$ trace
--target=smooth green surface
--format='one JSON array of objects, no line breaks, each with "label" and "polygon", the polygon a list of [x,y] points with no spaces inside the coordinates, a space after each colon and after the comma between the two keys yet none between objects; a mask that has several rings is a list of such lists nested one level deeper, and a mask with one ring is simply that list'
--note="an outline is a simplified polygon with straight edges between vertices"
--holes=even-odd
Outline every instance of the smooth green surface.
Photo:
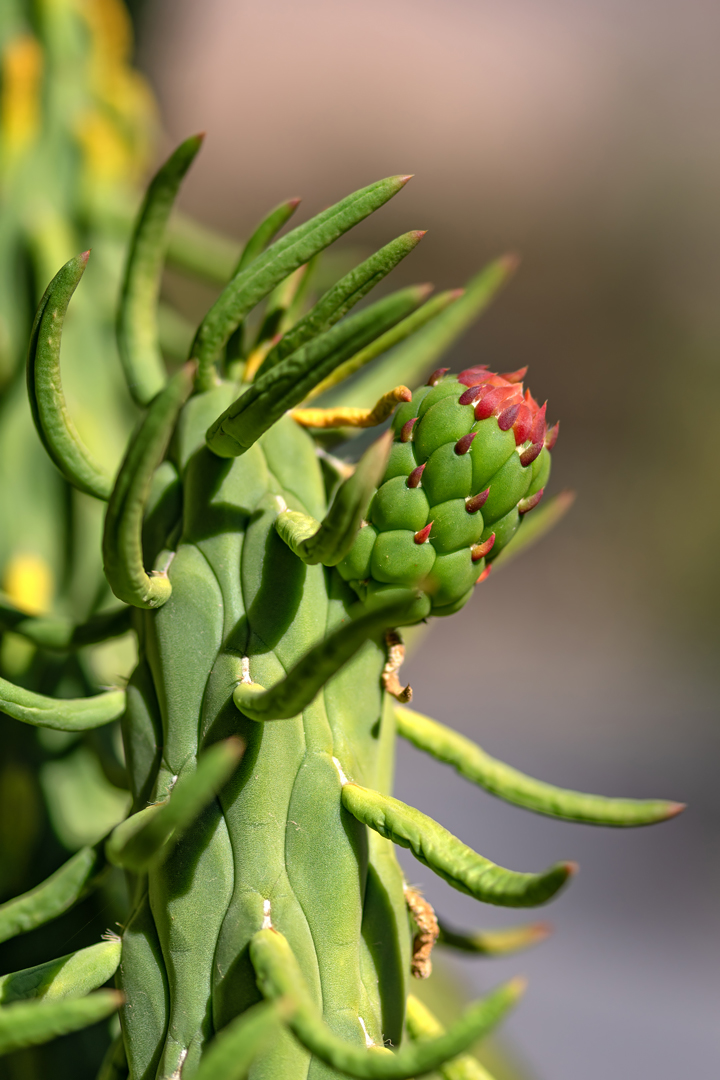
[{"label": "smooth green surface", "polygon": [[395,710],[398,733],[419,748],[455,768],[461,775],[508,802],[545,815],[596,825],[630,827],[657,823],[675,815],[682,809],[681,804],[659,800],[618,799],[585,794],[561,788],[533,779],[492,757],[463,735],[413,710],[398,705]]},{"label": "smooth green surface", "polygon": [[419,811],[391,797],[350,782],[343,785],[342,798],[344,807],[366,825],[397,844],[409,848],[415,857],[455,888],[483,902],[510,907],[526,907],[540,905],[550,900],[563,886],[575,868],[571,864],[560,863],[539,874],[520,873],[503,868],[475,852],[436,822]]},{"label": "smooth green surface", "polygon": [[187,827],[192,823],[230,776],[242,756],[243,745],[238,739],[230,739],[207,750],[199,757],[196,770],[192,772],[186,771],[178,781],[166,803],[154,805],[140,811],[115,828],[106,845],[107,858],[115,864],[139,873],[144,872],[156,860],[167,855]]}]

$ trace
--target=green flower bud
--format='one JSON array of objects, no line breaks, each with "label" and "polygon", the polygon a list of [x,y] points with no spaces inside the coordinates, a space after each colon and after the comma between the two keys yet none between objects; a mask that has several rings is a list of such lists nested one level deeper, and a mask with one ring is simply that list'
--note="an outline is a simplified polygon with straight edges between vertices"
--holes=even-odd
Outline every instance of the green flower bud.
[{"label": "green flower bud", "polygon": [[523,514],[537,505],[550,475],[551,453],[558,427],[547,430],[545,412],[522,386],[525,369],[504,376],[493,374],[483,366],[462,371],[457,377],[438,372],[396,411],[392,425],[395,436],[387,469],[351,551],[337,568],[366,603],[392,587],[420,587],[430,603],[418,603],[418,610],[444,616],[458,610],[467,602],[477,581],[486,577],[493,559],[511,542],[521,524]]}]

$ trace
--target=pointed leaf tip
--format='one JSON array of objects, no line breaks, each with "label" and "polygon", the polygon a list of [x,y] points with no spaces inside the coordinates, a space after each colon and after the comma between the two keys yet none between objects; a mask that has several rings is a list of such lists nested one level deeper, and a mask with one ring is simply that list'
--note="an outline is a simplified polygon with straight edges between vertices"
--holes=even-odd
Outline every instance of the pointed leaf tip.
[{"label": "pointed leaf tip", "polygon": [[91,249],[89,249],[79,255],[78,257],[83,264],[87,264],[91,253]]},{"label": "pointed leaf tip", "polygon": [[414,174],[399,174],[393,178],[403,187],[409,180],[413,178]]},{"label": "pointed leaf tip", "polygon": [[527,989],[528,981],[527,977],[518,975],[512,978],[505,984],[507,989],[516,1000],[522,997]]},{"label": "pointed leaf tip", "polygon": [[667,805],[667,810],[662,820],[669,820],[681,814],[687,807],[687,803],[673,802],[669,802]]},{"label": "pointed leaf tip", "polygon": [[514,272],[520,264],[521,258],[518,253],[507,253],[498,260],[499,265],[509,274]]}]

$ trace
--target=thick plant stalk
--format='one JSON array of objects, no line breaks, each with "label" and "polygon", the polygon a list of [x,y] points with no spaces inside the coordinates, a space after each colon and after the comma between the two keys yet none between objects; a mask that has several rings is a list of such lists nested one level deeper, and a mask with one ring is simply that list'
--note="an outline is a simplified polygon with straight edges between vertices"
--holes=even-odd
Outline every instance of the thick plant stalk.
[{"label": "thick plant stalk", "polygon": [[[549,902],[568,881],[575,865],[563,860],[536,874],[507,870],[477,853],[419,810],[391,797],[393,746],[397,732],[506,801],[569,819],[619,825],[649,824],[676,814],[679,804],[606,800],[550,787],[505,767],[447,727],[395,704],[410,699],[397,674],[404,653],[399,628],[460,610],[499,553],[520,543],[548,482],[557,429],[523,384],[525,370],[496,374],[479,364],[454,375],[440,367],[413,393],[407,389],[486,305],[515,265],[499,259],[460,290],[429,300],[427,285],[406,287],[351,313],[351,308],[415,247],[422,233],[405,233],[355,268],[313,303],[307,292],[307,262],[399,191],[408,177],[392,177],[362,189],[275,240],[298,204],[291,199],[268,214],[243,250],[232,277],[196,332],[189,361],[168,379],[159,361],[154,306],[164,262],[172,200],[199,143],[188,139],[156,174],[136,227],[118,317],[121,346],[134,400],[145,409],[107,496],[102,557],[108,586],[133,613],[139,660],[126,688],[69,700],[49,699],[4,680],[0,685],[5,711],[22,721],[74,731],[111,722],[120,712],[132,807],[127,819],[37,889],[0,908],[0,936],[22,932],[55,917],[90,887],[105,860],[125,871],[131,899],[121,938],[0,981],[1,988],[41,986],[75,1000],[13,1003],[21,1040],[38,1042],[121,1008],[122,1040],[108,1050],[99,1080],[320,1080],[333,1075],[400,1080],[438,1070],[450,1080],[481,1075],[465,1052],[516,1004],[523,982],[513,979],[469,1007],[445,1033],[408,995],[409,975],[428,976],[433,941],[490,956],[533,944],[548,932],[541,924],[483,935],[449,931],[404,879],[393,846],[405,846],[441,879],[483,903],[525,908]],[[44,621],[8,603],[0,604],[0,620],[60,648],[111,637],[127,620],[126,608],[83,624]],[[43,407],[37,430],[72,483],[83,481],[65,402],[46,393],[35,373],[37,347],[30,358],[30,387]],[[347,425],[375,422],[395,409],[391,426],[354,465],[334,459],[321,444]],[[65,304],[79,278],[77,260],[70,260],[40,304],[39,326],[57,295]],[[355,406],[339,382],[377,360],[352,386],[377,390],[371,404]],[[94,988],[119,959],[116,981],[123,998]],[[60,324],[51,355],[59,385]],[[65,417],[64,442],[47,437]]]}]

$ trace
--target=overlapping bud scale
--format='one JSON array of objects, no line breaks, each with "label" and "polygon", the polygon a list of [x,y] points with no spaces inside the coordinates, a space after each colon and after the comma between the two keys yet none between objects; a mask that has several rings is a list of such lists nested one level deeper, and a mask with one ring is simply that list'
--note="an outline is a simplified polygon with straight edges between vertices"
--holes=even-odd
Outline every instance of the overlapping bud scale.
[{"label": "overlapping bud scale", "polygon": [[499,376],[478,365],[451,377],[441,368],[394,415],[395,438],[385,476],[370,505],[368,516],[349,554],[337,569],[365,601],[394,587],[421,587],[427,599],[427,614],[444,615],[458,611],[468,600],[476,583],[488,575],[491,562],[513,538],[523,514],[539,503],[550,472],[552,450],[559,427],[547,428],[546,405],[540,406],[522,384],[527,368]]}]

